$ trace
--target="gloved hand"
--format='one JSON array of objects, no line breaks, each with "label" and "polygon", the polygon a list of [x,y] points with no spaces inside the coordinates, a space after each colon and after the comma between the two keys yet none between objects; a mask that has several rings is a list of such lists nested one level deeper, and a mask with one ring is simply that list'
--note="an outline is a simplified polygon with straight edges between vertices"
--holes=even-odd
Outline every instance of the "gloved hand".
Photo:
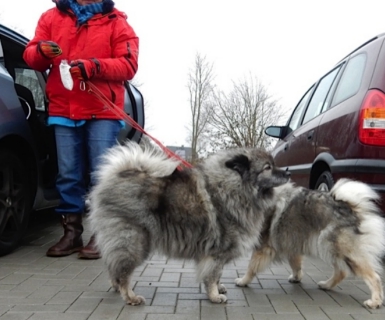
[{"label": "gloved hand", "polygon": [[52,41],[40,41],[37,46],[38,50],[44,57],[48,59],[52,59],[62,54],[62,51],[58,44]]},{"label": "gloved hand", "polygon": [[71,62],[70,65],[71,66],[70,71],[73,76],[81,80],[89,80],[95,76],[96,74],[100,73],[100,64],[98,60],[94,59],[79,59],[81,60],[76,60]]}]

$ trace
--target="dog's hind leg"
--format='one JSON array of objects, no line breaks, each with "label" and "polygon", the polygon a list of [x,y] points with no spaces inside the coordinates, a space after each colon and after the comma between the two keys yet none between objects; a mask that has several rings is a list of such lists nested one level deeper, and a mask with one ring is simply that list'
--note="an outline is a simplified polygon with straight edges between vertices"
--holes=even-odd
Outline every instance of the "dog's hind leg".
[{"label": "dog's hind leg", "polygon": [[131,275],[133,270],[133,268],[131,272],[128,268],[122,272],[117,273],[116,270],[110,273],[110,278],[111,283],[115,290],[115,291],[119,292],[122,298],[127,304],[132,305],[137,305],[145,303],[145,298],[139,295],[136,295],[130,286]]},{"label": "dog's hind leg", "polygon": [[339,267],[337,262],[336,261],[333,265],[334,269],[334,273],[333,273],[332,277],[325,281],[322,281],[318,282],[319,289],[320,288],[324,290],[329,290],[336,286],[339,283],[346,277],[346,272]]},{"label": "dog's hind leg", "polygon": [[273,260],[275,256],[275,250],[270,247],[266,246],[259,249],[255,249],[250,260],[247,271],[244,277],[235,279],[236,286],[247,286],[254,278],[258,273],[262,272],[270,265]]},{"label": "dog's hind leg", "polygon": [[288,281],[292,283],[297,283],[301,282],[303,273],[302,272],[302,256],[300,255],[293,255],[295,256],[290,256],[288,259],[289,264],[292,270],[292,275],[290,275]]},{"label": "dog's hind leg", "polygon": [[227,291],[224,285],[220,283],[220,277],[221,277],[224,264],[216,259],[212,257],[207,257],[198,262],[197,269],[197,274],[199,279],[202,279],[208,296],[211,302],[216,303],[223,303],[227,301],[227,297],[222,293],[226,293]]},{"label": "dog's hind leg", "polygon": [[129,276],[130,277],[121,278],[119,282],[119,290],[121,295],[123,299],[127,304],[131,305],[135,305],[144,304],[146,299],[142,296],[138,295],[136,295],[132,289],[131,290],[130,283],[131,277]]},{"label": "dog's hind leg", "polygon": [[116,279],[111,278],[111,275],[110,277],[110,283],[113,288],[116,292],[119,292],[119,285],[116,280]]},{"label": "dog's hind leg", "polygon": [[375,309],[380,307],[383,302],[384,296],[381,278],[380,276],[370,264],[366,262],[362,259],[359,263],[351,260],[346,261],[346,262],[354,274],[362,278],[368,286],[371,292],[371,298],[363,302],[365,306],[371,309]]},{"label": "dog's hind leg", "polygon": [[120,292],[121,297],[127,304],[132,305],[137,305],[145,303],[145,298],[139,295],[136,295],[130,286],[132,274],[136,267],[140,265],[145,259],[136,251],[130,251],[125,248],[117,248],[106,256],[106,262],[110,278],[111,283],[115,290]]}]

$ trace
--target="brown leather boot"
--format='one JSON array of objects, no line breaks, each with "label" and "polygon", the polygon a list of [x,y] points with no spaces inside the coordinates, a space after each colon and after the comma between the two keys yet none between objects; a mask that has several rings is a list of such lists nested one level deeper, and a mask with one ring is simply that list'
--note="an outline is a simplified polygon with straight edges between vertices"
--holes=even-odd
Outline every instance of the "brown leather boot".
[{"label": "brown leather boot", "polygon": [[82,249],[83,243],[81,234],[83,233],[82,218],[82,214],[67,214],[62,216],[62,225],[64,229],[64,234],[61,238],[58,243],[49,248],[46,255],[52,257],[60,257],[69,255]]},{"label": "brown leather boot", "polygon": [[101,255],[99,251],[96,246],[95,239],[95,235],[92,235],[90,239],[88,244],[85,247],[80,250],[78,254],[78,258],[85,259],[97,259],[101,258]]}]

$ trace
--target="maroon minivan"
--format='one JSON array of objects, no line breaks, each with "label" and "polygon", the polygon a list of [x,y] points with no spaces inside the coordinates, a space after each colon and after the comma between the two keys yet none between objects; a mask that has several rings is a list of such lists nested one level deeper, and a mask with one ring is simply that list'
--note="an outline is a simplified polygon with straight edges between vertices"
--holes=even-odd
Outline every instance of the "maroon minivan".
[{"label": "maroon minivan", "polygon": [[371,39],[356,49],[343,59],[331,70],[317,81],[303,96],[297,105],[285,126],[271,126],[266,128],[265,134],[279,139],[272,152],[274,158],[277,165],[290,171],[292,180],[299,185],[313,189],[328,191],[337,179],[344,177],[362,181],[370,185],[382,195],[381,207],[385,213],[385,33]]}]

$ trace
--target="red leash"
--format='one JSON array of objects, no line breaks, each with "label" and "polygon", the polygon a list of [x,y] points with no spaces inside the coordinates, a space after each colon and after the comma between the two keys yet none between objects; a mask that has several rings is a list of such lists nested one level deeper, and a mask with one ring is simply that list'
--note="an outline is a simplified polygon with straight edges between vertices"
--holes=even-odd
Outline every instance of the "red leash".
[{"label": "red leash", "polygon": [[[184,166],[188,168],[192,168],[191,164],[176,154],[166,147],[158,140],[149,134],[131,117],[118,107],[103,94],[93,83],[89,81],[85,81],[89,87],[88,92],[95,95],[98,99],[102,101],[108,108],[118,116],[122,118],[127,124],[146,135],[152,139],[170,158],[174,158],[180,161]],[[182,169],[179,165],[178,168],[180,170]]]}]

